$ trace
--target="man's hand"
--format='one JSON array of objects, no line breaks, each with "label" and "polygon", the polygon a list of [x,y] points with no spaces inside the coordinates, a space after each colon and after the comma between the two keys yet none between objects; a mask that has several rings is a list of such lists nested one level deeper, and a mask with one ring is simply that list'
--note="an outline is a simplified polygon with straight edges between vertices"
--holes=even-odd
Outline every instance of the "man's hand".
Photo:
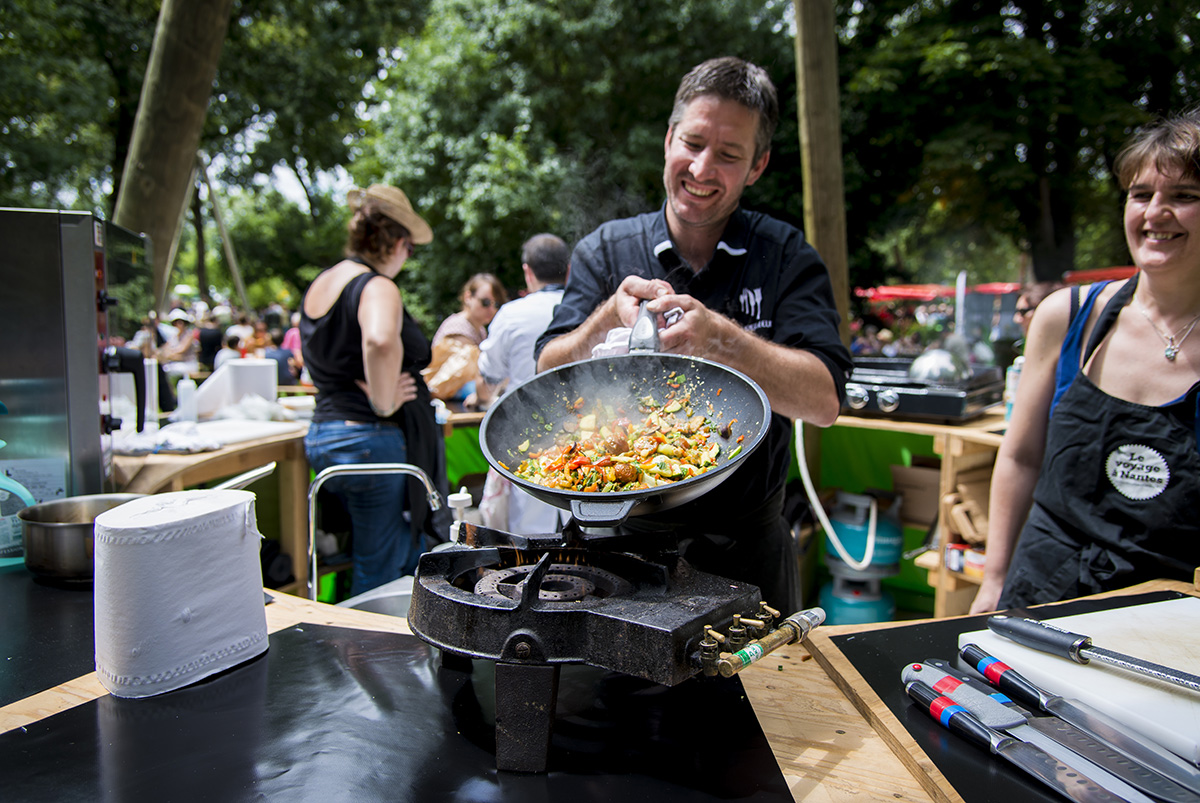
[{"label": "man's hand", "polygon": [[609,330],[620,327],[632,327],[637,318],[641,301],[648,301],[673,293],[672,288],[667,282],[657,279],[651,280],[635,276],[627,276],[621,283],[614,294],[597,307],[582,324],[572,331],[559,336],[545,345],[538,360],[538,371],[544,371],[567,363],[589,358],[594,347],[604,342]]},{"label": "man's hand", "polygon": [[722,347],[722,337],[726,340],[737,334],[730,332],[728,319],[710,310],[701,302],[689,295],[676,295],[668,292],[660,294],[647,304],[647,311],[654,313],[659,323],[665,323],[662,316],[672,310],[682,310],[684,315],[677,317],[667,328],[659,330],[659,346],[661,351],[680,355],[713,358],[725,351],[733,351],[731,347],[727,349]]},{"label": "man's hand", "polygon": [[650,301],[673,293],[673,289],[669,283],[660,279],[649,280],[636,276],[630,275],[623,280],[615,293],[614,300],[616,307],[616,313],[623,326],[632,327],[638,316],[641,302]]}]

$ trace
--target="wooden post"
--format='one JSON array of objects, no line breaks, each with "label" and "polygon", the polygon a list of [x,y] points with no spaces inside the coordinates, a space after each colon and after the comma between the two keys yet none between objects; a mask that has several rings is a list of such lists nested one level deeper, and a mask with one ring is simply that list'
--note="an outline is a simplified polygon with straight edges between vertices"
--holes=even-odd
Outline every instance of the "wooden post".
[{"label": "wooden post", "polygon": [[160,12],[113,221],[127,228],[147,234],[151,241],[155,301],[160,308],[165,303],[169,270],[168,257],[188,199],[196,156],[218,61],[231,13],[232,0],[164,0]]},{"label": "wooden post", "polygon": [[841,317],[841,335],[844,342],[849,343],[849,301],[848,254],[845,223],[837,52],[834,3],[830,0],[793,0],[797,22],[796,55],[798,107],[804,199],[805,235],[822,256],[829,271],[836,303]]}]

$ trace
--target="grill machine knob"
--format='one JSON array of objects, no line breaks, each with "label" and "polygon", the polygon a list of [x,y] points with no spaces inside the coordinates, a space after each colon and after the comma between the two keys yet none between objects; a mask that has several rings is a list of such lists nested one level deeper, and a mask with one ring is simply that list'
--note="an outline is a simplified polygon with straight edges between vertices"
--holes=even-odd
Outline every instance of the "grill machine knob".
[{"label": "grill machine knob", "polygon": [[900,401],[898,393],[893,389],[888,388],[881,391],[877,394],[877,402],[880,410],[888,413],[893,412],[899,407]]},{"label": "grill machine knob", "polygon": [[856,384],[846,384],[846,398],[848,406],[852,409],[857,410],[863,409],[867,404],[869,399],[869,395],[866,389]]}]

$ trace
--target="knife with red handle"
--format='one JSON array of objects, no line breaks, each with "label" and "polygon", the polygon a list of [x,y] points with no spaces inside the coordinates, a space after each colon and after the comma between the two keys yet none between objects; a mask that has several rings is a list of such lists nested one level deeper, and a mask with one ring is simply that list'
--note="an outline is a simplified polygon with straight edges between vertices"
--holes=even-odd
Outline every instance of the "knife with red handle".
[{"label": "knife with red handle", "polygon": [[902,672],[902,681],[921,680],[965,708],[987,726],[1038,746],[1050,755],[1082,772],[1110,792],[1126,800],[1148,803],[1154,798],[1171,803],[1200,803],[1200,797],[1130,759],[1109,746],[1056,717],[1032,715],[1001,692],[938,659],[929,659],[922,663],[907,664]]},{"label": "knife with red handle", "polygon": [[922,681],[913,681],[906,684],[906,692],[926,713],[943,726],[974,744],[1000,756],[1061,794],[1080,803],[1118,803],[1121,799],[1111,794],[1090,779],[1060,762],[1035,746],[989,728],[951,699],[938,693]]},{"label": "knife with red handle", "polygon": [[1181,758],[1154,741],[1082,702],[1053,695],[1033,684],[1018,672],[989,654],[976,644],[968,644],[960,649],[960,656],[991,684],[1019,703],[1034,710],[1049,713],[1079,728],[1094,738],[1106,743],[1125,755],[1195,793],[1200,794],[1200,769]]}]

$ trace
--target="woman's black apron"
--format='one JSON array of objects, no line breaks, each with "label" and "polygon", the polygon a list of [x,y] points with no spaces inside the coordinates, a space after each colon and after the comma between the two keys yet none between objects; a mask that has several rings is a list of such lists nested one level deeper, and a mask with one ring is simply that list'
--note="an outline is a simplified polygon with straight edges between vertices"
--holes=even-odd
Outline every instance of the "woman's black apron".
[{"label": "woman's black apron", "polygon": [[[1161,578],[1191,581],[1194,569],[1200,565],[1200,454],[1197,450],[1197,383],[1180,400],[1161,407],[1144,406],[1109,396],[1089,380],[1081,368],[1053,411],[1048,428],[1046,448],[1030,515],[1021,533],[999,603],[1002,609],[1067,599]],[[1137,284],[1134,276],[1105,306],[1079,363],[1085,365],[1130,299]],[[1157,350],[1146,359],[1161,358]]]}]

